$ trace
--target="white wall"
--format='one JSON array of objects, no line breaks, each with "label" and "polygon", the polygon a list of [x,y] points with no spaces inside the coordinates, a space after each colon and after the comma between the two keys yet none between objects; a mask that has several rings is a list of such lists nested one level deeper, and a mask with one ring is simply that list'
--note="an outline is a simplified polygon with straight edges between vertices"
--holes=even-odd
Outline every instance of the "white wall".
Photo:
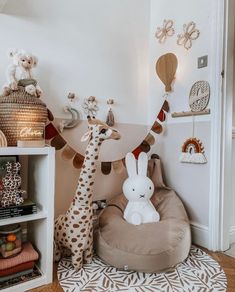
[{"label": "white wall", "polygon": [[[66,94],[70,91],[77,92],[81,98],[94,94],[101,102],[100,118],[105,118],[105,99],[112,96],[118,100],[115,109],[116,119],[120,122],[129,124],[129,139],[133,136],[132,124],[150,124],[155,119],[163,99],[164,87],[155,72],[155,63],[160,56],[170,51],[177,55],[179,64],[173,92],[169,98],[171,112],[177,111],[188,110],[188,97],[191,86],[198,80],[206,80],[212,85],[211,94],[213,100],[213,74],[210,59],[215,46],[214,41],[213,18],[214,8],[212,0],[200,0],[196,1],[180,0],[176,1],[168,0],[129,0],[124,2],[119,0],[85,0],[55,0],[47,1],[27,0],[13,1],[7,3],[5,14],[0,16],[0,34],[5,37],[0,47],[0,84],[4,82],[4,70],[7,64],[5,52],[9,47],[21,47],[33,52],[39,56],[40,63],[37,72],[37,76],[45,93],[45,98],[49,106],[58,105],[56,115],[61,116],[61,108],[66,102]],[[192,222],[204,230],[208,229],[210,170],[211,124],[211,116],[196,117],[196,136],[201,139],[205,147],[208,164],[204,165],[188,165],[179,163],[178,159],[182,142],[192,134],[192,118],[173,119],[169,117],[167,123],[167,129],[163,137],[159,137],[153,151],[160,154],[164,163],[168,184],[175,189],[184,202]],[[64,211],[69,203],[75,188],[78,172],[69,164],[62,161],[57,152],[56,210],[57,214]],[[112,174],[107,178],[100,174],[96,187],[96,196],[100,198],[105,197],[110,197],[120,192],[125,174],[118,178]],[[176,35],[182,32],[183,24],[193,20],[200,31],[200,36],[198,40],[194,41],[192,49],[188,51],[176,45]],[[164,19],[174,19],[176,34],[163,45],[159,44],[154,36],[157,27],[162,25]],[[197,56],[209,55],[209,67],[202,69],[197,69]],[[142,131],[138,138],[128,142],[124,139],[125,146],[131,150],[136,146],[137,140],[142,138]],[[84,128],[76,128],[80,132]],[[205,241],[201,243],[207,245]]]},{"label": "white wall", "polygon": [[[151,0],[151,24],[150,61],[153,65],[150,75],[150,92],[151,96],[159,96],[163,94],[164,87],[154,74],[155,69],[154,65],[159,56],[167,52],[172,52],[177,56],[179,64],[173,91],[169,98],[171,113],[185,111],[189,110],[188,102],[190,89],[194,83],[199,80],[205,80],[209,82],[211,86],[211,97],[213,100],[213,75],[211,63],[211,59],[214,47],[213,24],[213,1],[209,0],[190,1],[186,0],[173,1],[159,0],[157,1]],[[208,235],[203,233],[208,233],[209,215],[210,173],[211,121],[211,116],[195,116],[195,136],[201,140],[205,148],[205,152],[208,163],[204,165],[186,164],[179,163],[179,157],[182,145],[184,141],[192,136],[192,117],[174,119],[169,116],[168,118],[165,135],[159,138],[159,144],[156,145],[153,151],[158,153],[162,158],[168,184],[175,189],[183,201],[186,207],[191,221],[193,225],[199,232],[200,239],[196,238],[199,244],[207,245]],[[193,41],[192,49],[187,51],[182,47],[176,44],[176,36],[182,32],[184,23],[188,23],[193,20],[200,31],[200,36],[197,40]],[[175,36],[168,39],[164,45],[162,45],[155,41],[153,37],[157,26],[161,25],[163,19],[172,19],[174,22],[175,32]],[[209,60],[208,67],[201,69],[197,69],[197,57],[208,55]],[[154,107],[149,109],[152,117],[155,114]],[[211,102],[208,107],[211,108]]]},{"label": "white wall", "polygon": [[167,129],[163,137],[160,138],[159,144],[153,151],[157,152],[162,158],[167,184],[174,189],[183,201],[187,209],[190,220],[194,223],[206,226],[208,226],[208,213],[210,185],[209,186],[210,178],[210,140],[208,136],[210,137],[210,122],[198,122],[196,126],[196,132],[200,138],[205,148],[205,155],[209,163],[203,165],[182,163],[179,162],[180,153],[182,144],[189,136],[191,129],[191,123],[183,123],[179,124],[171,123],[167,125]]},{"label": "white wall", "polygon": [[[0,15],[0,34],[5,37],[0,47],[0,85],[5,82],[4,70],[8,63],[6,52],[10,47],[23,48],[36,54],[39,58],[39,65],[35,72],[44,91],[44,98],[49,108],[53,110],[54,114],[59,117],[63,116],[62,108],[67,103],[67,94],[71,91],[77,93],[80,99],[78,109],[83,98],[92,95],[97,97],[100,109],[99,116],[104,119],[108,108],[105,101],[109,98],[115,98],[115,104],[114,109],[117,122],[140,124],[146,125],[148,118],[148,60],[149,38],[150,0],[132,0],[124,1],[94,0],[72,0],[68,1],[62,0],[20,0],[22,1],[12,0],[7,2],[4,13]],[[136,109],[130,112],[129,108]]]},{"label": "white wall", "polygon": [[[233,134],[232,153],[232,170],[231,168],[232,174],[232,199],[231,204],[232,208],[231,219],[231,224],[230,222],[231,227],[231,231],[232,235],[230,239],[231,243],[234,243],[235,241],[235,211],[234,213],[235,207],[235,87],[234,85],[233,95]],[[235,47],[235,38],[233,35],[234,43],[234,49]],[[234,61],[233,67],[235,72],[235,63]],[[233,79],[234,77],[234,83],[235,85],[235,75],[234,73]],[[234,53],[235,55],[235,50]]]}]

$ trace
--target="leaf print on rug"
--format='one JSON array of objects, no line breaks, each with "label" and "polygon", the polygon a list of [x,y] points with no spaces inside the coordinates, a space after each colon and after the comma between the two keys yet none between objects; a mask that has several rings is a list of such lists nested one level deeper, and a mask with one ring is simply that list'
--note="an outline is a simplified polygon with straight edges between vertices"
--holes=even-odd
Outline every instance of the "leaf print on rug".
[{"label": "leaf print on rug", "polygon": [[60,284],[65,292],[137,292],[190,292],[197,291],[207,292],[211,291],[216,292],[226,292],[227,280],[224,272],[220,265],[207,254],[199,248],[192,246],[190,252],[189,257],[183,262],[170,271],[163,273],[156,274],[156,273],[151,274],[134,272],[135,271],[123,271],[107,265],[96,256],[93,260],[91,264],[84,265],[82,269],[77,271],[73,268],[70,258],[65,258],[61,260],[58,266],[58,277]]}]

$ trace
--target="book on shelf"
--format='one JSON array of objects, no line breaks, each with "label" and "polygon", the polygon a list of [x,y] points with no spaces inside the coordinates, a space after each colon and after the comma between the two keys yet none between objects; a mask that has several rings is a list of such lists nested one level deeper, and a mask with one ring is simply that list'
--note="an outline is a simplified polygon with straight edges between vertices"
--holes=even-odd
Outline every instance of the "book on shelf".
[{"label": "book on shelf", "polygon": [[12,206],[5,208],[1,207],[0,210],[0,219],[4,219],[14,217],[28,215],[37,213],[37,208],[36,204],[29,199],[26,199],[23,204],[16,206]]},{"label": "book on shelf", "polygon": [[34,268],[27,271],[24,272],[26,273],[20,274],[18,272],[18,276],[17,274],[12,277],[12,279],[9,277],[7,280],[3,279],[3,281],[0,281],[0,290],[2,289],[6,289],[12,287],[12,291],[17,291],[17,287],[14,288],[14,286],[34,279],[42,276],[42,274],[37,266],[35,264]]}]

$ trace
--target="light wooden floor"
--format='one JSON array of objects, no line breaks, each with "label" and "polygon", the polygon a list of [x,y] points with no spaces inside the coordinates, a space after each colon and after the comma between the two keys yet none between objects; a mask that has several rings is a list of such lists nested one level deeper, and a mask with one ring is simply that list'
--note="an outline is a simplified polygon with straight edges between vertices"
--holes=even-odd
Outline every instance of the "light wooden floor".
[{"label": "light wooden floor", "polygon": [[[205,251],[210,255],[221,265],[225,272],[227,277],[228,283],[228,287],[227,292],[234,292],[235,290],[235,258],[233,258],[218,252],[214,253],[202,248]],[[55,263],[54,270],[54,280],[52,284],[44,286],[29,291],[34,292],[63,292],[63,291],[58,282],[57,275],[57,266]]]}]

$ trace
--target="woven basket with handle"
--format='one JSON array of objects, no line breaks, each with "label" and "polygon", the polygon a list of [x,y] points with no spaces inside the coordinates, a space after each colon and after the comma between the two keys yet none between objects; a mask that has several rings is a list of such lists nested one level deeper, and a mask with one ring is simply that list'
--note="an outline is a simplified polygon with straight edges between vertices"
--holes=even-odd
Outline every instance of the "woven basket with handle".
[{"label": "woven basket with handle", "polygon": [[47,110],[46,106],[40,99],[33,96],[25,92],[24,87],[19,87],[17,91],[13,91],[7,96],[0,96],[0,128],[7,138],[8,146],[16,146],[18,138],[19,128],[21,125],[25,127],[32,127],[36,130],[44,131],[44,127],[47,120]]}]

